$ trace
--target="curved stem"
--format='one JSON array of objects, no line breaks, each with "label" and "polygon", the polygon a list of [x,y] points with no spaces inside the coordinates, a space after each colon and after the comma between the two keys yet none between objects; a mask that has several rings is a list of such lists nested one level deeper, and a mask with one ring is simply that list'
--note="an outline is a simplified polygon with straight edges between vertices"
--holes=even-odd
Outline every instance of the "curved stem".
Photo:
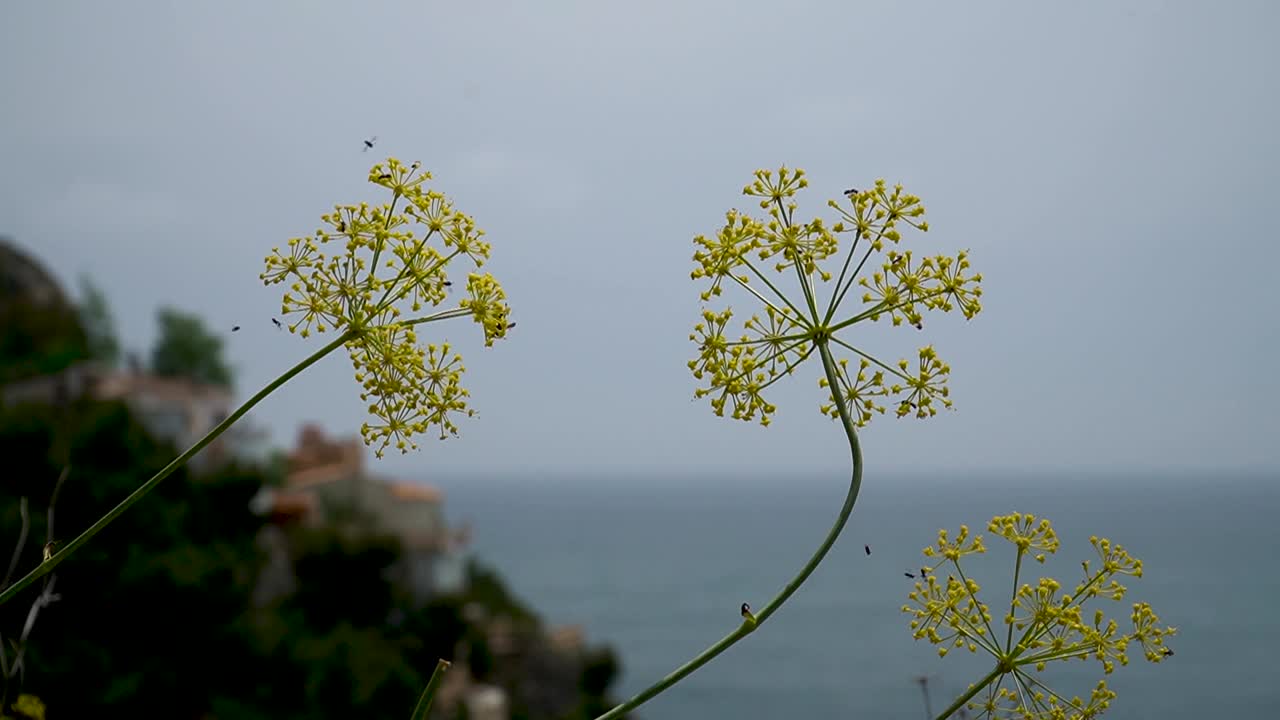
[{"label": "curved stem", "polygon": [[56,567],[64,560],[149,493],[162,481],[225,431],[260,401],[291,379],[357,335],[358,331],[348,330],[270,383],[243,404],[202,438],[158,472],[76,538],[12,585],[0,592],[0,606]]},{"label": "curved stem", "polygon": [[[818,566],[843,530],[852,511],[860,490],[863,471],[863,461],[860,445],[853,422],[844,404],[837,403],[840,419],[848,440],[852,462],[851,480],[845,499],[837,518],[823,541],[806,563],[778,594],[755,615],[754,622],[746,620],[735,630],[668,675],[623,703],[601,715],[595,720],[613,720],[634,709],[661,693],[710,661],[753,631],[779,609],[783,603],[793,595]],[[825,373],[832,388],[838,386],[835,364],[825,339],[817,342]]]}]

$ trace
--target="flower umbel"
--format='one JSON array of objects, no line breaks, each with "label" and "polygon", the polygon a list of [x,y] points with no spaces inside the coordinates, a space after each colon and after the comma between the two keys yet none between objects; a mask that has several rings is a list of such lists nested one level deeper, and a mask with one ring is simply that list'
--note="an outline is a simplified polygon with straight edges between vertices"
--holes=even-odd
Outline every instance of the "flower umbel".
[{"label": "flower umbel", "polygon": [[[760,170],[742,193],[758,199],[763,218],[731,210],[714,237],[695,236],[693,280],[710,280],[701,300],[722,295],[725,285],[738,286],[763,306],[763,314],[750,315],[740,336],[728,334],[733,310],[707,311],[689,338],[699,346],[699,356],[687,365],[701,383],[694,397],[709,398],[714,413],[768,424],[776,408],[763,395],[771,386],[811,356],[819,345],[835,344],[857,357],[857,370],[850,370],[848,358],[841,360],[833,381],[824,376],[818,382],[830,395],[820,411],[837,419],[845,411],[859,428],[891,403],[899,416],[929,417],[952,405],[946,381],[950,370],[930,345],[919,349],[916,368],[905,359],[888,365],[838,335],[858,322],[889,318],[894,326],[904,323],[923,330],[924,313],[960,309],[967,319],[980,312],[981,274],[970,275],[967,254],[914,257],[911,250],[887,249],[900,243],[904,226],[927,232],[921,199],[879,179],[870,190],[847,192],[846,203],[828,202],[842,217],[832,226],[820,219],[797,221],[795,195],[809,185],[803,171],[783,167],[776,172]],[[862,308],[842,312],[845,300],[855,283],[863,287]],[[785,294],[778,274],[794,276],[800,293]],[[867,278],[858,275],[877,253],[883,262]],[[844,236],[844,260],[836,275],[823,265],[841,254]]]},{"label": "flower umbel", "polygon": [[[1121,602],[1127,590],[1114,578],[1119,575],[1141,576],[1141,562],[1107,539],[1090,538],[1101,562],[1095,569],[1088,560],[1082,563],[1084,578],[1068,593],[1062,593],[1062,585],[1053,578],[1039,578],[1035,584],[1019,584],[1023,560],[1029,556],[1042,563],[1060,546],[1050,521],[1024,513],[993,517],[987,530],[1011,543],[1016,550],[1013,592],[1004,620],[1005,638],[997,638],[989,607],[978,598],[979,585],[961,570],[961,557],[985,551],[981,536],[972,539],[964,526],[954,542],[943,529],[936,545],[924,548],[925,557],[939,561],[914,587],[901,611],[910,615],[913,637],[937,644],[939,656],[945,656],[950,648],[982,649],[996,658],[995,670],[952,705],[942,718],[966,706],[986,718],[1075,720],[1100,716],[1116,696],[1101,679],[1087,699],[1067,698],[1046,686],[1040,675],[1052,661],[1096,659],[1105,675],[1129,662],[1128,647],[1137,644],[1147,661],[1160,662],[1172,653],[1164,643],[1177,629],[1162,625],[1148,603],[1135,603],[1129,616],[1132,632],[1122,632],[1118,620],[1108,619],[1100,608],[1087,615],[1083,605],[1095,597]],[[947,574],[944,582],[936,574],[945,567]]]},{"label": "flower umbel", "polygon": [[[467,280],[467,296],[454,307],[444,307],[452,284],[446,272],[451,261],[464,256],[477,269],[489,258],[490,247],[472,218],[456,209],[444,195],[423,185],[432,176],[416,163],[407,166],[392,157],[369,170],[369,182],[391,191],[389,204],[338,205],[321,219],[325,226],[309,237],[291,238],[284,251],[274,247],[261,278],[266,285],[288,283],[281,312],[292,317],[288,330],[302,336],[333,331],[352,336],[345,344],[373,420],[361,427],[365,443],[375,446],[379,458],[389,445],[406,452],[417,447],[411,438],[435,426],[442,438],[458,434],[453,415],[474,415],[467,403],[468,392],[459,385],[463,361],[447,344],[420,346],[415,329],[418,325],[468,315],[483,328],[486,347],[507,334],[509,311],[502,288],[490,274],[471,273]],[[417,313],[429,308],[427,315],[403,319],[404,312]]]}]

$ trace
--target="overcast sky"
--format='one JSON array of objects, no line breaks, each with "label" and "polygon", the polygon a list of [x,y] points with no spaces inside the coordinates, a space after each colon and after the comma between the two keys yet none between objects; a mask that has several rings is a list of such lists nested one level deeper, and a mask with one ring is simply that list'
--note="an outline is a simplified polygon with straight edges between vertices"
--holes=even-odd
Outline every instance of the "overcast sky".
[{"label": "overcast sky", "polygon": [[[319,346],[273,329],[280,291],[260,284],[263,255],[291,236],[309,234],[332,204],[384,198],[363,180],[371,162],[389,155],[423,162],[446,192],[486,230],[518,324],[509,340],[485,351],[470,321],[435,327],[464,351],[477,418],[462,423],[463,436],[381,465],[397,474],[567,472],[629,477],[680,472],[843,471],[848,461],[839,426],[817,414],[819,364],[808,365],[776,396],[780,410],[771,429],[713,417],[686,369],[699,287],[689,281],[693,235],[713,232],[757,167],[799,166],[812,176],[801,212],[829,216],[824,200],[881,176],[923,197],[933,229],[914,246],[934,252],[967,248],[986,280],[985,311],[970,323],[956,313],[930,319],[925,331],[872,332],[864,346],[892,360],[930,341],[951,365],[955,410],[925,422],[879,418],[862,434],[869,471],[993,471],[1265,469],[1280,468],[1275,204],[1280,168],[1279,4],[1268,2],[672,2],[476,2],[459,3],[12,3],[0,12],[0,229],[52,268],[71,291],[86,272],[107,292],[126,346],[149,348],[162,303],[197,312],[226,335],[244,397]],[[284,444],[310,419],[337,433],[355,433],[364,417],[345,354],[336,354],[271,397],[252,414]],[[376,152],[361,153],[361,141],[375,134]]]}]

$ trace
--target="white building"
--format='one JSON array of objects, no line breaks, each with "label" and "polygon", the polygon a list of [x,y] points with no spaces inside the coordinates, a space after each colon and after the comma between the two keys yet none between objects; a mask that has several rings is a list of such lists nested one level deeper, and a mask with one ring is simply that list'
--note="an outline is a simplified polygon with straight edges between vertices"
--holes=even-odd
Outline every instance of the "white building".
[{"label": "white building", "polygon": [[[420,602],[436,595],[457,593],[465,588],[465,539],[445,526],[442,492],[426,485],[394,481],[369,475],[364,468],[365,447],[359,439],[329,440],[315,425],[302,428],[296,448],[288,455],[288,472],[281,488],[264,488],[250,505],[256,514],[269,515],[276,526],[298,523],[312,526],[333,525],[356,521],[368,523],[368,529],[397,536],[405,549],[402,564],[391,571],[395,578],[408,584]],[[268,540],[279,547],[273,552],[284,552],[281,534],[277,540]],[[273,582],[273,587],[287,588],[287,581]]]}]

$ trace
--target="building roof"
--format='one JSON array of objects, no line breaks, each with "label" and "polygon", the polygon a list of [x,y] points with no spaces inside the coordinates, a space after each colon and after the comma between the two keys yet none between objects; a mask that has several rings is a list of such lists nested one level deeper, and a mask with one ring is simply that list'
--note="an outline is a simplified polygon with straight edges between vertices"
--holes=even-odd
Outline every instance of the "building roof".
[{"label": "building roof", "polygon": [[158,376],[145,373],[121,372],[105,372],[98,377],[95,393],[101,399],[115,399],[127,397],[138,399],[158,400],[163,402],[199,400],[209,400],[224,403],[231,403],[232,395],[230,389],[221,386],[203,383],[184,378]]},{"label": "building roof", "polygon": [[399,500],[414,502],[422,502],[439,503],[442,499],[442,492],[437,488],[421,484],[398,481],[389,483],[389,489],[393,497]]}]

